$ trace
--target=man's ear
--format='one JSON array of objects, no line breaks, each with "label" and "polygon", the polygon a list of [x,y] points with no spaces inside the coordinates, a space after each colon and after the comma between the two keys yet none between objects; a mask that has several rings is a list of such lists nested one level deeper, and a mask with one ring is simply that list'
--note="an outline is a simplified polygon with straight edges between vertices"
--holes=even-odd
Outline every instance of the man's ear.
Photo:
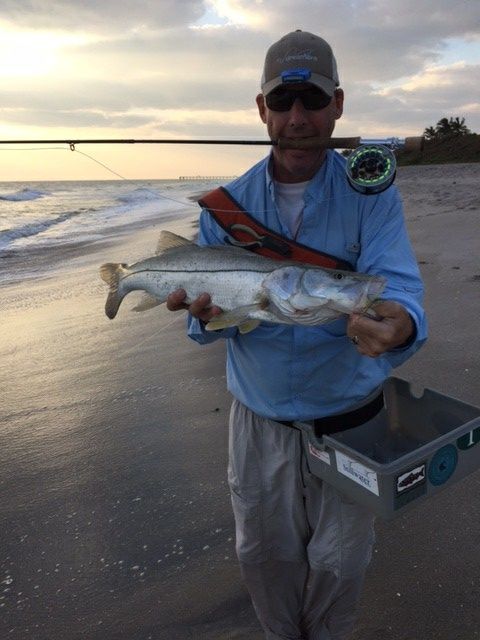
[{"label": "man's ear", "polygon": [[343,113],[344,95],[344,91],[341,89],[336,89],[335,92],[334,96],[335,104],[335,119],[339,119],[342,115]]},{"label": "man's ear", "polygon": [[260,117],[263,123],[266,123],[266,108],[264,96],[261,92],[260,94],[257,95],[256,100],[257,105]]}]

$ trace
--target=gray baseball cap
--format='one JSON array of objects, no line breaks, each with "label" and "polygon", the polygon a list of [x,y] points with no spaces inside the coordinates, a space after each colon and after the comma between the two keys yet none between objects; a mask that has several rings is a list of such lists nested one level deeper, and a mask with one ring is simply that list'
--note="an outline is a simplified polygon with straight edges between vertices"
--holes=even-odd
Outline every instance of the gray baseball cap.
[{"label": "gray baseball cap", "polygon": [[336,88],[339,84],[336,60],[329,44],[320,37],[308,32],[297,30],[284,36],[267,50],[261,82],[261,89],[265,96],[280,85],[298,82],[307,82],[316,86],[325,91],[328,95],[333,96]]}]

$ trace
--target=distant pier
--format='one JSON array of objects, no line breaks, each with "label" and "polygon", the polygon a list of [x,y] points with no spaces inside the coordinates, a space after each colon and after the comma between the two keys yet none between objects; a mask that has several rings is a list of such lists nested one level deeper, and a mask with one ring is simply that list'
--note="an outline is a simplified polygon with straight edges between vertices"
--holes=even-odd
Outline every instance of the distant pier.
[{"label": "distant pier", "polygon": [[210,180],[227,181],[235,179],[238,176],[206,176],[196,175],[194,176],[179,176],[179,181],[201,181]]}]

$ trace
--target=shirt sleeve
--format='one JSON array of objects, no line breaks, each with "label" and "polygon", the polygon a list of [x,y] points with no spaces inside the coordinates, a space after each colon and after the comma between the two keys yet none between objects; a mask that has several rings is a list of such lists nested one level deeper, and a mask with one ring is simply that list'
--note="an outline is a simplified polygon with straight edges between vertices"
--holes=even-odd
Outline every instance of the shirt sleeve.
[{"label": "shirt sleeve", "polygon": [[381,299],[395,301],[403,305],[412,318],[416,328],[416,338],[405,347],[387,352],[384,356],[393,367],[399,366],[416,352],[427,339],[427,323],[423,306],[424,288],[417,262],[408,237],[401,200],[396,189],[391,188],[380,197],[375,198],[363,221],[361,243],[361,252],[357,266],[359,272],[379,274],[387,278],[387,284]]},{"label": "shirt sleeve", "polygon": [[[221,338],[226,339],[235,337],[239,330],[235,327],[230,327],[222,330],[212,331],[206,330],[205,325],[202,321],[188,314],[188,327],[187,332],[189,337],[200,344],[208,344],[216,341]],[[215,245],[225,245],[224,232],[219,225],[215,222],[210,214],[203,209],[200,215],[199,225],[198,244],[202,246]]]}]

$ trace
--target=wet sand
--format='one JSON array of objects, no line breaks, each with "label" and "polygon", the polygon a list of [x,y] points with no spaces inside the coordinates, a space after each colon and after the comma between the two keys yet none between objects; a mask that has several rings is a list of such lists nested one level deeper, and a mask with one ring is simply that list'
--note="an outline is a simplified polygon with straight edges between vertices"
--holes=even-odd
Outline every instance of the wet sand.
[{"label": "wet sand", "polygon": [[[113,323],[104,316],[105,289],[96,272],[104,261],[133,261],[151,253],[160,229],[152,226],[132,236],[65,257],[50,277],[1,287],[0,376],[0,419],[2,442],[0,453],[0,637],[18,640],[110,640],[259,639],[263,638],[240,579],[234,552],[233,524],[226,481],[227,420],[230,399],[225,389],[223,344],[202,348],[184,337],[185,317],[159,308],[143,314],[130,313],[134,295],[127,299]],[[479,582],[480,566],[477,544],[480,533],[479,476],[477,472],[445,492],[388,523],[378,521],[376,551],[367,579],[353,640],[472,639],[480,636]],[[399,376],[480,405],[480,377],[478,315],[480,292],[479,230],[480,226],[479,165],[401,167],[397,180],[405,202],[409,230],[427,286],[430,342],[415,358],[396,371]],[[185,235],[196,231],[190,218],[175,230]]]},{"label": "wet sand", "polygon": [[[378,521],[376,550],[368,574],[360,606],[358,626],[351,640],[416,640],[423,638],[442,640],[468,640],[480,637],[480,610],[478,606],[480,565],[478,542],[480,534],[480,506],[477,498],[480,488],[480,473],[477,472],[390,522]],[[401,168],[397,182],[404,199],[409,230],[426,286],[426,308],[429,319],[429,341],[415,357],[396,370],[395,374],[412,381],[419,388],[426,386],[480,407],[480,335],[478,319],[480,304],[480,197],[477,184],[480,178],[480,164],[465,165],[439,165]]]}]

